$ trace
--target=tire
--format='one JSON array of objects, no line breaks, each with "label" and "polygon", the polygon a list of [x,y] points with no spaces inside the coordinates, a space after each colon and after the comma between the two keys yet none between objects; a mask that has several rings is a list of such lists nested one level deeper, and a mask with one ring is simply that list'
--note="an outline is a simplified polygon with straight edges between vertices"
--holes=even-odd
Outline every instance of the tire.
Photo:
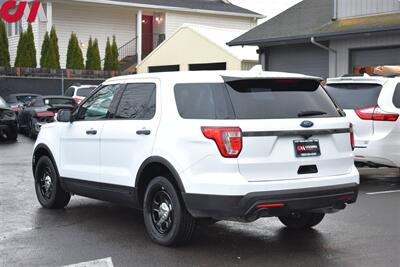
[{"label": "tire", "polygon": [[37,135],[34,131],[34,126],[32,120],[30,120],[29,123],[28,132],[29,138],[34,139],[38,136]]},{"label": "tire", "polygon": [[9,129],[6,134],[7,136],[7,140],[10,141],[16,141],[18,137],[18,131],[15,127],[15,129]]},{"label": "tire", "polygon": [[[179,193],[171,182],[166,178],[161,176],[153,179],[147,187],[144,199],[144,207],[143,212],[145,225],[148,233],[153,242],[165,246],[173,246],[185,244],[190,241],[195,229],[196,221],[187,211],[179,195]],[[160,215],[163,211],[164,215]]]},{"label": "tire", "polygon": [[48,156],[42,156],[38,161],[35,171],[35,189],[38,201],[44,208],[49,209],[61,209],[65,207],[69,202],[71,197],[70,193],[64,191],[59,182],[59,177],[56,171],[53,163]]},{"label": "tire", "polygon": [[279,219],[287,228],[292,229],[308,229],[313,227],[319,224],[323,219],[325,215],[324,213],[310,213],[304,212],[283,217],[279,217]]}]

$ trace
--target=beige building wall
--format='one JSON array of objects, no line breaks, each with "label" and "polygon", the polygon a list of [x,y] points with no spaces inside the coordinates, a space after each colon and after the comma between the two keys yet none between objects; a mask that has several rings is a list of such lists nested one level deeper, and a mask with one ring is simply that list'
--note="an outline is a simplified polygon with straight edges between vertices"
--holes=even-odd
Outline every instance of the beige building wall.
[{"label": "beige building wall", "polygon": [[227,70],[241,70],[242,66],[241,61],[232,55],[227,51],[221,47],[213,43],[206,38],[194,31],[188,28],[181,28],[169,39],[152,52],[144,61],[138,65],[137,70],[138,73],[147,73],[150,66],[180,65],[180,71],[185,71],[189,69],[189,64],[196,64],[211,63],[226,62],[227,66]]}]

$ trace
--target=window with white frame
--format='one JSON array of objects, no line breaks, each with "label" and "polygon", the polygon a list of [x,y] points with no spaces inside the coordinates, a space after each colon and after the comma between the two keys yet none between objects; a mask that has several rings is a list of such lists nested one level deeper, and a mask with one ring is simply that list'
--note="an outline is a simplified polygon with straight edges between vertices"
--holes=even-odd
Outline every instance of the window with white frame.
[{"label": "window with white frame", "polygon": [[12,23],[10,23],[6,22],[7,28],[6,26],[7,32],[7,36],[10,37],[12,36]]},{"label": "window with white frame", "polygon": [[22,31],[22,21],[20,20],[14,23],[14,28],[15,26],[14,31],[15,35],[19,35]]}]

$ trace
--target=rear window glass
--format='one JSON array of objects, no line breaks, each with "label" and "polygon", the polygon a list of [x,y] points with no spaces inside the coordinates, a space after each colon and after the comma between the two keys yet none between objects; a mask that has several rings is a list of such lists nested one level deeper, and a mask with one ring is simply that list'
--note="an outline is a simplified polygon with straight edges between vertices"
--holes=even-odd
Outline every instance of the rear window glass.
[{"label": "rear window glass", "polygon": [[328,95],[317,81],[309,80],[291,80],[269,79],[255,79],[251,80],[241,80],[228,82],[224,84],[178,84],[175,88],[175,95],[179,113],[183,118],[190,119],[277,119],[307,117],[338,117],[340,115],[336,107]]},{"label": "rear window glass", "polygon": [[382,86],[378,84],[372,84],[358,83],[344,84],[330,84],[325,87],[328,92],[339,106],[344,109],[354,109],[352,110],[360,109],[377,105],[378,99],[382,89]]},{"label": "rear window glass", "polygon": [[400,82],[396,87],[393,98],[393,103],[395,107],[400,108]]},{"label": "rear window glass", "polygon": [[82,97],[86,97],[97,87],[91,87],[89,88],[82,88],[77,90],[77,96]]}]

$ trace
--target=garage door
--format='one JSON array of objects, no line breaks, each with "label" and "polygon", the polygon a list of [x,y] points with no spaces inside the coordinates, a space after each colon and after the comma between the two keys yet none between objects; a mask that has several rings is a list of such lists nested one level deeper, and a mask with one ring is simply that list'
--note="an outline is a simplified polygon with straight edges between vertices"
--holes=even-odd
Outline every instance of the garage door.
[{"label": "garage door", "polygon": [[352,50],[350,52],[350,71],[352,71],[358,67],[376,66],[387,65],[400,65],[400,47],[387,47],[385,48],[368,49]]},{"label": "garage door", "polygon": [[304,44],[300,45],[290,45],[273,47],[269,48],[269,52],[266,57],[267,62],[266,66],[269,71],[278,71],[298,73],[316,76],[326,78],[329,76],[329,55],[327,51],[312,45]]}]

